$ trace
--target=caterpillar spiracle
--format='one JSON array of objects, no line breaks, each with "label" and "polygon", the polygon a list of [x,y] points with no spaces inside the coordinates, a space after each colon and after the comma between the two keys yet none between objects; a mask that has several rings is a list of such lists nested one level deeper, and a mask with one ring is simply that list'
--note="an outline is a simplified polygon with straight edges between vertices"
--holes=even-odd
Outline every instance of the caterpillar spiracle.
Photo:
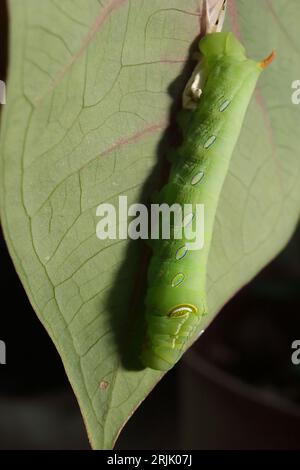
[{"label": "caterpillar spiracle", "polygon": [[274,59],[274,52],[261,63],[246,58],[245,49],[232,32],[211,32],[200,39],[199,46],[201,61],[196,70],[201,70],[201,78],[196,71],[184,94],[184,109],[180,112],[179,121],[183,137],[182,143],[171,156],[172,165],[168,181],[159,193],[158,202],[169,204],[192,204],[193,209],[199,202],[205,206],[205,246],[199,250],[189,251],[187,239],[161,239],[152,245],[153,252],[148,271],[148,288],[145,302],[146,306],[146,335],[141,357],[144,366],[163,371],[170,369],[180,358],[185,350],[200,330],[203,317],[208,311],[206,296],[206,270],[216,210],[221,191],[228,169],[232,153],[238,138],[246,111],[261,72]]}]

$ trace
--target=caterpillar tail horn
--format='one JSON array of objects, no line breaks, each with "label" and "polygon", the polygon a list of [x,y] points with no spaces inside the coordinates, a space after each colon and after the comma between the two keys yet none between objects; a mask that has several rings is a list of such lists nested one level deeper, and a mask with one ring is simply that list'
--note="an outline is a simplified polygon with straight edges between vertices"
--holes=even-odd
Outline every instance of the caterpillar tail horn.
[{"label": "caterpillar tail horn", "polygon": [[260,62],[260,67],[263,69],[267,68],[275,59],[276,58],[276,54],[275,50],[273,50],[270,55],[265,58],[265,59]]}]

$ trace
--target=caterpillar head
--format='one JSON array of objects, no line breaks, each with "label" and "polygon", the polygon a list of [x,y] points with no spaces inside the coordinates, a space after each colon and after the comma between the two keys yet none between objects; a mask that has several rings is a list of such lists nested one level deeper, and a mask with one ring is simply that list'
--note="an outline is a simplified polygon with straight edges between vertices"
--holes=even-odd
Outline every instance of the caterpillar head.
[{"label": "caterpillar head", "polygon": [[199,43],[199,48],[202,55],[208,62],[217,58],[226,56],[234,58],[238,60],[246,60],[245,49],[243,46],[235,36],[232,32],[220,32],[218,33],[212,33],[205,36]]}]

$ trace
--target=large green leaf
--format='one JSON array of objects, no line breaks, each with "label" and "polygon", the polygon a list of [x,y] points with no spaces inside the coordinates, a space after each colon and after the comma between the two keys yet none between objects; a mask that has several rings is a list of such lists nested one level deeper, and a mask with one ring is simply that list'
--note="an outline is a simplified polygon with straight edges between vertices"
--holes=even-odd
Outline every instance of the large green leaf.
[{"label": "large green leaf", "polygon": [[[162,152],[160,142],[169,118],[169,110],[173,100],[168,91],[171,83],[177,94],[181,91],[179,76],[191,45],[199,32],[198,0],[10,0],[10,63],[7,99],[2,120],[1,149],[1,213],[6,239],[17,270],[35,310],[51,336],[61,356],[80,405],[92,446],[96,448],[110,448],[123,424],[160,378],[159,372],[135,369],[127,351],[135,351],[135,322],[143,316],[142,296],[138,296],[143,269],[141,244],[118,240],[100,241],[96,236],[96,208],[102,201],[117,203],[118,195],[127,195],[130,202],[147,199],[151,185],[147,183]],[[210,321],[224,303],[282,249],[290,237],[299,215],[299,169],[297,115],[300,111],[291,101],[291,82],[298,78],[297,51],[299,0],[251,0],[232,1],[229,6],[229,17],[232,27],[241,37],[252,58],[263,58],[274,46],[279,58],[263,76],[249,110],[223,191],[217,216],[209,265],[209,287]],[[154,173],[153,182],[158,181],[158,174]]]}]

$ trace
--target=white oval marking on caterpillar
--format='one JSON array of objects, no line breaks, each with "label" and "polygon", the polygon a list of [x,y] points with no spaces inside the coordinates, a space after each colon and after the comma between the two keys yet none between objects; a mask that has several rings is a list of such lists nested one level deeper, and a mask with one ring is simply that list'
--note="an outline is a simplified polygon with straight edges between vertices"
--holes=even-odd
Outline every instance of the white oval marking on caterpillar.
[{"label": "white oval marking on caterpillar", "polygon": [[184,279],[184,277],[185,277],[183,273],[177,273],[172,280],[172,287],[176,287],[182,283]]},{"label": "white oval marking on caterpillar", "polygon": [[194,214],[192,213],[190,213],[186,215],[183,220],[182,225],[183,228],[187,227],[192,221],[194,217]]},{"label": "white oval marking on caterpillar", "polygon": [[197,172],[192,178],[191,181],[191,185],[195,186],[196,185],[199,183],[200,183],[204,176],[204,172],[202,171]]},{"label": "white oval marking on caterpillar", "polygon": [[191,304],[180,304],[173,308],[172,309],[168,314],[169,317],[173,318],[175,317],[176,318],[188,315],[188,314],[197,313],[198,308]]},{"label": "white oval marking on caterpillar", "polygon": [[[189,213],[183,217],[182,222],[178,225],[174,227],[174,237],[181,238],[182,236],[182,230],[186,228],[192,221],[194,217],[194,214],[191,212]],[[178,237],[176,236],[181,235]],[[189,245],[187,244],[186,244],[187,246]]]},{"label": "white oval marking on caterpillar", "polygon": [[187,254],[188,250],[188,246],[186,245],[185,245],[181,247],[176,251],[175,259],[176,257],[176,260],[180,260],[181,259]]},{"label": "white oval marking on caterpillar", "polygon": [[216,140],[216,136],[213,135],[205,142],[204,147],[206,149],[207,149],[213,145]]},{"label": "white oval marking on caterpillar", "polygon": [[221,105],[219,109],[220,112],[224,112],[222,111],[226,110],[230,103],[230,100],[225,100]]}]

